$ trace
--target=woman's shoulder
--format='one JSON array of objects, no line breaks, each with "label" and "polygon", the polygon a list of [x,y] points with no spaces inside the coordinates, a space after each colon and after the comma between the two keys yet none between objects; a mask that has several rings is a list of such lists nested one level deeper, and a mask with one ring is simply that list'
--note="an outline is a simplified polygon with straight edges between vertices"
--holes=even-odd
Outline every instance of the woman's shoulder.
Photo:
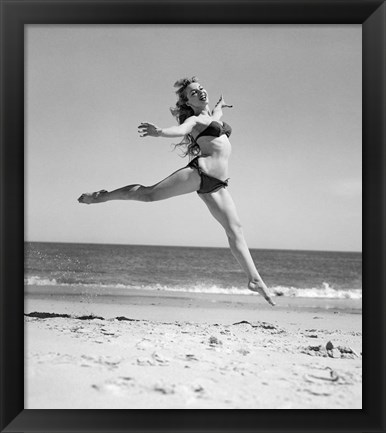
[{"label": "woman's shoulder", "polygon": [[183,124],[188,125],[194,130],[201,124],[199,116],[191,115],[193,116],[188,117],[183,123]]},{"label": "woman's shoulder", "polygon": [[185,119],[184,124],[189,123],[191,123],[196,124],[198,121],[198,116],[193,115]]}]

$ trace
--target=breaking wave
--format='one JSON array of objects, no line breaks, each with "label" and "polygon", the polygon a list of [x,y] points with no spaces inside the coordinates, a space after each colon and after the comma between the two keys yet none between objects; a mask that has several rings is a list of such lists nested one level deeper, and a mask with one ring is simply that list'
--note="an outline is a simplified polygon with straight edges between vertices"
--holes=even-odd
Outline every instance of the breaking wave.
[{"label": "breaking wave", "polygon": [[[82,287],[90,289],[94,287],[99,289],[114,290],[135,289],[139,290],[158,291],[213,294],[254,295],[254,293],[245,288],[237,287],[224,288],[211,284],[201,284],[178,286],[172,286],[156,284],[152,285],[144,285],[106,284],[102,284],[75,282],[59,282],[55,279],[43,278],[36,276],[30,276],[24,279],[25,285],[36,286],[59,286]],[[269,286],[270,293],[274,296],[279,296],[297,298],[318,298],[341,299],[362,299],[362,290],[358,289],[345,290],[341,289],[335,289],[325,282],[319,287],[302,288],[281,286]]]}]

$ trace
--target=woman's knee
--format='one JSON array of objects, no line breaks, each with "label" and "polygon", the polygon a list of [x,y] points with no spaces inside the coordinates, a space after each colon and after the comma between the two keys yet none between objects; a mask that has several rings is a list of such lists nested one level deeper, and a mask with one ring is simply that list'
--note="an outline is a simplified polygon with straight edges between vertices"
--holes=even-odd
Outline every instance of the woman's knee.
[{"label": "woman's knee", "polygon": [[225,229],[227,235],[231,240],[235,240],[240,238],[243,237],[243,229],[241,224],[238,220],[237,222],[234,222],[227,227]]},{"label": "woman's knee", "polygon": [[153,190],[152,187],[151,187],[140,185],[140,186],[136,192],[137,194],[137,200],[144,202],[150,202],[155,201],[155,195]]},{"label": "woman's knee", "polygon": [[164,195],[160,189],[154,188],[154,186],[144,186],[143,188],[141,200],[145,202],[152,202],[161,200],[165,198]]}]

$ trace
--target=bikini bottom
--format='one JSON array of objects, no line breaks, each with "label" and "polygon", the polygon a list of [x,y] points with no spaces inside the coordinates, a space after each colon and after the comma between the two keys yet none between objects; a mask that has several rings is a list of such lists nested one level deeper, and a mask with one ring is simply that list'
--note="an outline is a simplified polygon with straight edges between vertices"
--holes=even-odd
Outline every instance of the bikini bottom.
[{"label": "bikini bottom", "polygon": [[228,187],[228,179],[224,181],[218,179],[207,174],[203,172],[199,165],[198,161],[199,157],[195,157],[186,167],[194,168],[197,170],[201,178],[201,182],[199,190],[196,193],[201,194],[211,193],[217,191],[222,188]]}]

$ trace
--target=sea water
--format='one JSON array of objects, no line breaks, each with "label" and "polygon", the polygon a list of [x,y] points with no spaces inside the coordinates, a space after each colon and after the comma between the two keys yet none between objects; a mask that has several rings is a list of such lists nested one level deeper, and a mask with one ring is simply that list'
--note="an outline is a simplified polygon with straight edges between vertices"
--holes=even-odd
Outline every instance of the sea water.
[{"label": "sea water", "polygon": [[[59,294],[69,288],[73,291],[91,290],[95,289],[123,293],[128,289],[155,291],[210,293],[216,294],[255,295],[246,288],[247,278],[228,248],[133,245],[122,245],[27,242],[25,246],[25,286],[48,286]],[[327,298],[360,300],[362,296],[362,254],[358,252],[339,252],[317,251],[251,249],[252,256],[261,275],[274,296],[306,298]]]}]

